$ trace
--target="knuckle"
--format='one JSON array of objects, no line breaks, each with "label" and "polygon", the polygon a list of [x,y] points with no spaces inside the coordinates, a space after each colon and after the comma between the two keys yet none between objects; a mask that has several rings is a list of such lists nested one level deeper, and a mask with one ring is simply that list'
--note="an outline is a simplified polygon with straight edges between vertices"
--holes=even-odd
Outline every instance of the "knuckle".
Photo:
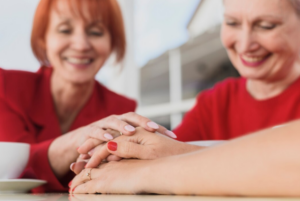
[{"label": "knuckle", "polygon": [[124,155],[128,157],[131,155],[132,147],[131,143],[125,143],[127,144],[123,144],[125,145],[123,149]]}]

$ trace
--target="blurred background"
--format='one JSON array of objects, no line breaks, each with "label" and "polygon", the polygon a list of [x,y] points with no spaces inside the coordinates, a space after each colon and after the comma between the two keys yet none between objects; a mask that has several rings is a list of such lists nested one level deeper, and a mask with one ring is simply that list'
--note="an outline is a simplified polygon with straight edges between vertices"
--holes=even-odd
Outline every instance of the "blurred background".
[{"label": "blurred background", "polygon": [[[125,22],[128,46],[125,60],[117,65],[111,57],[106,64],[95,78],[112,90],[138,100],[139,106],[137,112],[170,129],[176,127],[181,121],[186,111],[193,107],[197,94],[203,90],[211,87],[217,82],[229,77],[234,77],[238,76],[229,60],[220,40],[220,28],[222,21],[222,0],[118,0],[121,6]],[[30,44],[31,27],[34,13],[39,0],[0,0],[0,67],[6,69],[17,69],[36,72],[40,66],[31,51]]]}]

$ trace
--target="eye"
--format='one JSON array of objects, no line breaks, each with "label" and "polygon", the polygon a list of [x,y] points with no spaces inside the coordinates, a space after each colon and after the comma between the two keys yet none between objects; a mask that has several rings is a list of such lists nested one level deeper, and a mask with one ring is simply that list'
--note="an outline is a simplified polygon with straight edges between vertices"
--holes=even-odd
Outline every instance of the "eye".
[{"label": "eye", "polygon": [[226,25],[234,27],[238,25],[238,22],[237,22],[233,20],[227,20],[225,21]]},{"label": "eye", "polygon": [[103,36],[104,35],[104,31],[102,29],[96,28],[91,28],[88,32],[89,35],[94,36]]},{"label": "eye", "polygon": [[73,30],[69,27],[71,26],[63,25],[59,27],[58,28],[58,32],[64,34],[70,34],[72,31]]},{"label": "eye", "polygon": [[58,33],[66,34],[70,34],[71,32],[71,30],[69,29],[63,29],[58,31],[60,32]]},{"label": "eye", "polygon": [[266,30],[271,30],[275,28],[276,26],[276,24],[267,22],[262,22],[258,24],[259,28]]}]

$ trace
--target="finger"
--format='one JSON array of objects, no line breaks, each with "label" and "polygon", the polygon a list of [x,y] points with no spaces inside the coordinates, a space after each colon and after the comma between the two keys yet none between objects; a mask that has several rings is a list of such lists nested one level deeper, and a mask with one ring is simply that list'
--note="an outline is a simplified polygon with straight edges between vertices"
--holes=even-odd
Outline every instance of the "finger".
[{"label": "finger", "polygon": [[[91,180],[98,178],[102,171],[100,169],[96,168],[85,168],[76,176],[74,178],[71,183],[70,190],[71,188],[71,191],[76,187]],[[104,167],[108,164],[104,164],[100,166],[106,168]],[[89,175],[91,176],[88,176]]]},{"label": "finger", "polygon": [[87,161],[78,161],[80,162],[72,163],[70,167],[70,168],[75,174],[79,174],[84,168],[87,163]]},{"label": "finger", "polygon": [[[74,178],[71,183],[70,189],[72,190],[70,191],[73,191],[75,187],[76,187],[81,184],[87,182],[91,180],[92,176],[93,169],[89,169],[91,168],[87,169],[81,169],[83,170],[79,172]],[[87,175],[89,174],[90,176]],[[96,172],[95,170],[94,172]]]},{"label": "finger", "polygon": [[98,139],[92,138],[90,138],[88,139],[79,147],[77,151],[81,154],[87,154],[91,151],[96,147],[102,144],[104,142]]},{"label": "finger", "polygon": [[80,156],[78,157],[76,162],[78,162],[89,159],[91,158],[89,154],[80,154]]},{"label": "finger", "polygon": [[107,142],[105,141],[108,141],[114,139],[114,138],[113,134],[108,131],[109,130],[103,129],[104,128],[98,126],[98,125],[94,123],[94,124],[89,125],[88,127],[89,128],[85,130],[87,136],[93,138]]},{"label": "finger", "polygon": [[85,183],[83,183],[77,186],[72,189],[72,193],[75,194],[90,194],[103,193],[103,189],[101,187],[103,182],[99,180],[95,179],[96,180],[92,180]]},{"label": "finger", "polygon": [[121,120],[120,117],[116,116],[117,115],[112,115],[112,116],[105,118],[107,119],[101,120],[100,121],[93,123],[96,125],[101,128],[105,130],[106,129],[110,129],[118,131],[125,135],[133,135],[135,132],[135,128],[131,125],[130,125],[126,122]]},{"label": "finger", "polygon": [[164,135],[168,136],[172,138],[177,138],[177,137],[173,132],[168,130],[164,127],[159,125],[147,118],[137,114],[133,112],[129,112],[131,113],[127,113],[120,116],[121,120],[122,120],[136,127],[141,127],[148,131],[153,132],[157,131],[158,132]]},{"label": "finger", "polygon": [[148,151],[148,149],[144,146],[133,142],[127,141],[122,141],[114,142],[116,141],[111,141],[109,142],[108,142],[106,147],[108,152],[119,157],[124,158],[130,158],[145,159],[149,159]]},{"label": "finger", "polygon": [[95,168],[99,166],[104,159],[105,161],[110,154],[107,150],[106,147],[107,146],[98,146],[95,150],[92,156],[89,161],[86,165],[85,167],[88,168]]},{"label": "finger", "polygon": [[112,161],[118,161],[122,160],[122,158],[118,156],[114,155],[109,155],[106,160],[109,162]]}]

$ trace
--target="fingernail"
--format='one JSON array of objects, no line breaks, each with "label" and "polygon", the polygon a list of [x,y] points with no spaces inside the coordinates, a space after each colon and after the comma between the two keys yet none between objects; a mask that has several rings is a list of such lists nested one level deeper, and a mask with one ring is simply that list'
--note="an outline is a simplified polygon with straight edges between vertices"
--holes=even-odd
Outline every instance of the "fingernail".
[{"label": "fingernail", "polygon": [[160,128],[159,127],[157,123],[156,125],[156,123],[151,121],[152,122],[148,122],[147,125],[148,126],[151,128],[156,129]]},{"label": "fingernail", "polygon": [[92,156],[94,154],[95,150],[96,149],[92,149],[89,153],[88,151],[88,155]]},{"label": "fingernail", "polygon": [[115,142],[111,141],[109,142],[108,142],[107,146],[109,150],[114,151],[118,150],[117,149],[117,143]]},{"label": "fingernail", "polygon": [[72,194],[76,188],[75,186],[72,190]]},{"label": "fingernail", "polygon": [[73,170],[73,167],[75,163],[72,163],[70,166],[70,170],[74,171]]},{"label": "fingernail", "polygon": [[165,130],[165,134],[171,137],[172,138],[177,138],[177,136],[175,135],[176,134],[171,131],[167,130],[166,132]]},{"label": "fingernail", "polygon": [[70,181],[68,185],[70,188],[72,184],[72,181]]},{"label": "fingernail", "polygon": [[125,128],[125,130],[132,132],[136,130],[135,129],[134,127],[130,125],[126,125]]},{"label": "fingernail", "polygon": [[106,139],[110,140],[114,139],[112,135],[107,133],[105,133],[104,136]]},{"label": "fingernail", "polygon": [[80,154],[79,158],[84,159],[86,157],[82,154]]}]

